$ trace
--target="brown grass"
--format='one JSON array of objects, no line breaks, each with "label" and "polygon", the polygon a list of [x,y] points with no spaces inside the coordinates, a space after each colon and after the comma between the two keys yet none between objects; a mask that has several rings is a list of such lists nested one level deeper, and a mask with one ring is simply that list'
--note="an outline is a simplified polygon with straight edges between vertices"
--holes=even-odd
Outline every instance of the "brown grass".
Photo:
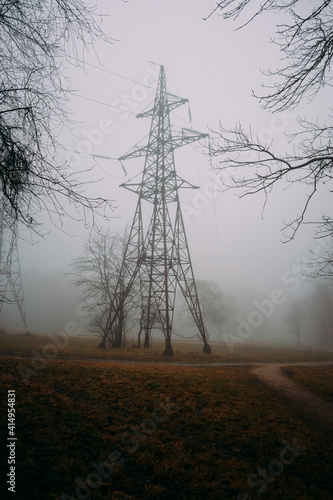
[{"label": "brown grass", "polygon": [[[6,401],[7,389],[16,389],[17,481],[16,499],[60,499],[64,493],[77,500],[76,486],[86,484],[90,475],[96,471],[93,465],[106,461],[113,451],[119,452],[113,472],[98,488],[91,488],[91,499],[131,500],[170,499],[225,499],[258,498],[258,491],[264,486],[263,498],[276,499],[329,499],[333,490],[333,455],[329,437],[324,429],[305,422],[280,398],[253,376],[247,367],[196,367],[111,365],[106,363],[78,362],[59,360],[49,361],[46,367],[30,380],[29,386],[23,385],[18,368],[24,361],[1,359],[0,363],[1,391],[2,401]],[[302,447],[297,456],[276,475],[269,474],[266,482],[259,478],[259,469],[269,470],[279,458],[286,442]],[[0,417],[0,429],[6,429],[6,411],[2,411]],[[1,450],[6,450],[6,431],[0,437]],[[154,422],[156,409],[163,408],[160,417],[167,417]],[[1,462],[1,478],[7,473],[7,463]]]},{"label": "brown grass", "polygon": [[[177,362],[198,364],[234,361],[263,362],[270,361],[274,362],[295,361],[326,361],[333,360],[333,352],[316,349],[301,349],[294,347],[283,347],[257,346],[245,344],[234,346],[232,353],[225,344],[212,344],[212,355],[206,355],[202,353],[202,345],[198,343],[173,342],[174,356],[171,358],[163,356],[164,344],[162,340],[154,340],[151,349],[135,349],[130,347],[123,349],[112,349],[102,350],[98,348],[99,338],[75,337],[68,337],[66,346],[58,349],[56,359],[103,359],[110,360],[114,359],[132,361],[143,361],[171,363]],[[48,346],[54,344],[55,334],[50,337],[44,334],[29,336],[17,334],[9,334],[1,338],[0,347],[0,356],[13,356],[34,357],[34,348],[43,356],[43,351],[48,352]],[[59,344],[64,345],[64,340],[60,335]]]},{"label": "brown grass", "polygon": [[325,400],[333,403],[333,367],[316,367],[296,366],[294,367],[283,367],[282,371],[296,382],[304,386],[312,391],[320,397]]}]

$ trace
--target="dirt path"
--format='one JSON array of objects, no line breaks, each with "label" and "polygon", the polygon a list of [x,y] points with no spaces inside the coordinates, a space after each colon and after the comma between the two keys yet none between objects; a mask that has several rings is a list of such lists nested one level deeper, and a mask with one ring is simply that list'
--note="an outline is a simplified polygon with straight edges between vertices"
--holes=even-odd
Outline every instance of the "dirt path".
[{"label": "dirt path", "polygon": [[288,366],[333,366],[333,362],[300,362],[296,363],[268,363],[255,368],[251,370],[258,378],[278,391],[286,396],[296,407],[298,412],[311,419],[315,419],[321,422],[326,426],[333,430],[333,404],[322,399],[314,394],[309,390],[298,384],[282,373],[281,368]]}]

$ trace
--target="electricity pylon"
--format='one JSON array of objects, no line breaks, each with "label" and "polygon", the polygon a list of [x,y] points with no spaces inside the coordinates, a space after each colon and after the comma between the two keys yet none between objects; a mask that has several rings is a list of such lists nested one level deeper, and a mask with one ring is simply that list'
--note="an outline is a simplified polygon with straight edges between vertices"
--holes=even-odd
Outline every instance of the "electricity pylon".
[{"label": "electricity pylon", "polygon": [[[189,101],[167,93],[164,67],[161,65],[156,95],[152,108],[136,117],[152,117],[148,143],[145,147],[135,146],[132,151],[118,159],[121,161],[145,156],[145,163],[141,183],[127,182],[121,186],[138,194],[138,201],[115,291],[104,335],[100,347],[105,347],[106,338],[112,334],[112,328],[117,330],[122,323],[120,315],[130,290],[136,281],[140,284],[142,307],[141,321],[145,334],[145,347],[149,346],[150,332],[157,322],[162,329],[165,337],[165,355],[173,355],[171,339],[177,284],[181,290],[200,333],[204,344],[203,350],[206,354],[211,352],[202,316],[185,230],[178,192],[179,188],[196,188],[177,175],[175,168],[174,153],[175,149],[208,136],[190,129],[181,129],[180,132],[172,133],[170,121],[170,112]],[[149,215],[146,233],[144,235],[144,215],[147,211]]]},{"label": "electricity pylon", "polygon": [[25,330],[27,329],[27,325],[25,316],[23,290],[19,257],[17,240],[18,236],[18,226],[17,221],[8,225],[2,212],[0,215],[0,316],[4,304],[12,304],[16,305],[21,317]]}]

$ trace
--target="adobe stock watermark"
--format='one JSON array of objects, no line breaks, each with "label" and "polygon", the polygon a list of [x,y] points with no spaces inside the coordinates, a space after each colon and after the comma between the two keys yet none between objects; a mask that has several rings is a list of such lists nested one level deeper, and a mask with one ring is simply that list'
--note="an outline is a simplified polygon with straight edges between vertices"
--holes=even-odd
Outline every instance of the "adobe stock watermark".
[{"label": "adobe stock watermark", "polygon": [[187,225],[190,222],[193,216],[197,216],[210,205],[211,201],[218,197],[225,188],[226,174],[221,172],[217,173],[214,173],[212,177],[212,181],[206,183],[204,187],[200,190],[196,190],[191,201],[190,205],[183,203],[181,207],[184,220]]},{"label": "adobe stock watermark", "polygon": [[[248,484],[249,488],[256,488],[255,493],[259,496],[265,491],[268,484],[272,484],[283,472],[286,465],[292,464],[301,453],[307,449],[297,444],[295,438],[292,444],[289,444],[288,441],[283,441],[283,447],[279,454],[279,458],[271,461],[268,465],[266,469],[259,468],[256,474],[249,475]],[[249,498],[249,494],[243,491],[237,495],[236,500],[246,500]]]},{"label": "adobe stock watermark", "polygon": [[[125,464],[126,458],[121,450],[114,449],[107,455],[106,460],[99,463],[93,462],[91,464],[92,472],[88,474],[84,480],[78,477],[76,480],[75,494],[71,496],[65,493],[61,495],[61,500],[87,500],[97,488],[101,486],[103,482],[110,479],[115,467]],[[133,454],[139,448],[140,444],[146,441],[150,435],[156,431],[158,424],[165,423],[177,406],[169,401],[169,397],[163,402],[158,398],[155,402],[156,405],[150,418],[144,419],[139,427],[133,427],[118,436],[120,442],[123,448],[127,449],[128,453]]]},{"label": "adobe stock watermark", "polygon": [[[234,353],[234,346],[237,344],[242,344],[246,341],[248,341],[255,331],[255,329],[261,327],[264,323],[265,319],[270,318],[274,313],[278,307],[285,303],[288,297],[288,292],[294,292],[300,288],[302,282],[308,279],[307,275],[312,269],[312,262],[306,256],[299,265],[293,265],[288,269],[282,273],[281,280],[283,286],[272,290],[268,297],[260,301],[255,299],[253,302],[254,309],[245,317],[237,316],[237,325],[235,333],[226,332],[221,335],[227,346],[230,353]],[[317,256],[331,248],[331,242],[323,238],[318,244],[312,252]]]}]

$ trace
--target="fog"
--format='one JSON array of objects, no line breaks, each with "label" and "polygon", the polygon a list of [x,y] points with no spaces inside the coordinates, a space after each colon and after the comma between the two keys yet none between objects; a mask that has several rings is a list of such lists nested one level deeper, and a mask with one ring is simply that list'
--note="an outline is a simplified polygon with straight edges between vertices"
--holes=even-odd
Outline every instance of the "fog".
[{"label": "fog", "polygon": [[[281,152],[290,147],[285,135],[297,131],[297,116],[310,120],[325,119],[327,100],[325,90],[312,101],[281,115],[261,110],[251,91],[260,92],[261,84],[267,81],[260,70],[274,69],[280,64],[278,47],[269,42],[276,25],[284,19],[271,13],[253,21],[249,26],[237,32],[235,22],[223,21],[216,15],[204,21],[216,2],[202,0],[121,2],[99,2],[100,10],[107,14],[103,21],[104,30],[116,41],[111,45],[96,43],[95,50],[86,55],[84,68],[67,66],[66,76],[75,92],[69,101],[71,132],[65,127],[58,139],[68,151],[59,148],[59,160],[71,161],[71,168],[76,172],[93,167],[91,172],[82,174],[82,180],[98,180],[86,187],[88,195],[107,197],[116,201],[112,219],[96,218],[99,228],[121,231],[132,222],[137,196],[118,186],[142,170],[144,159],[132,160],[125,163],[126,176],[119,162],[112,159],[92,158],[92,154],[117,159],[149,133],[150,119],[136,119],[135,115],[147,107],[153,99],[160,64],[165,66],[168,92],[189,99],[193,128],[203,132],[217,129],[220,121],[227,128],[239,122],[251,127],[254,133],[270,138],[276,151]],[[199,280],[216,280],[225,295],[231,294],[237,301],[237,316],[247,321],[254,310],[262,314],[262,321],[254,330],[250,340],[260,342],[295,342],[284,320],[288,307],[293,301],[306,300],[314,285],[303,277],[309,252],[321,245],[315,238],[315,225],[307,224],[300,228],[294,240],[287,242],[289,234],[281,229],[302,210],[307,191],[305,185],[277,185],[266,199],[260,194],[239,198],[240,192],[225,189],[223,185],[225,178],[211,167],[201,145],[193,144],[175,152],[176,168],[179,175],[200,188],[194,191],[184,190],[180,193],[186,229],[195,276]],[[45,214],[40,215],[43,237],[21,228],[19,247],[28,329],[38,331],[62,331],[68,322],[75,321],[85,333],[86,324],[77,299],[79,292],[70,282],[69,272],[72,259],[81,254],[83,244],[92,232],[77,217],[71,206],[66,208],[73,218],[66,216],[60,221]],[[323,189],[308,208],[307,221],[317,221],[329,208],[329,193]],[[3,308],[1,321],[7,328],[22,329],[19,315],[12,305]],[[174,112],[171,119],[175,125],[189,127],[188,109],[185,105]],[[223,334],[207,324],[212,339],[223,341]],[[175,324],[175,331],[192,332],[178,319]],[[304,334],[304,344],[313,342],[311,327]],[[237,330],[239,319],[232,325],[222,327]],[[130,113],[109,107],[105,104],[128,109]]]}]

